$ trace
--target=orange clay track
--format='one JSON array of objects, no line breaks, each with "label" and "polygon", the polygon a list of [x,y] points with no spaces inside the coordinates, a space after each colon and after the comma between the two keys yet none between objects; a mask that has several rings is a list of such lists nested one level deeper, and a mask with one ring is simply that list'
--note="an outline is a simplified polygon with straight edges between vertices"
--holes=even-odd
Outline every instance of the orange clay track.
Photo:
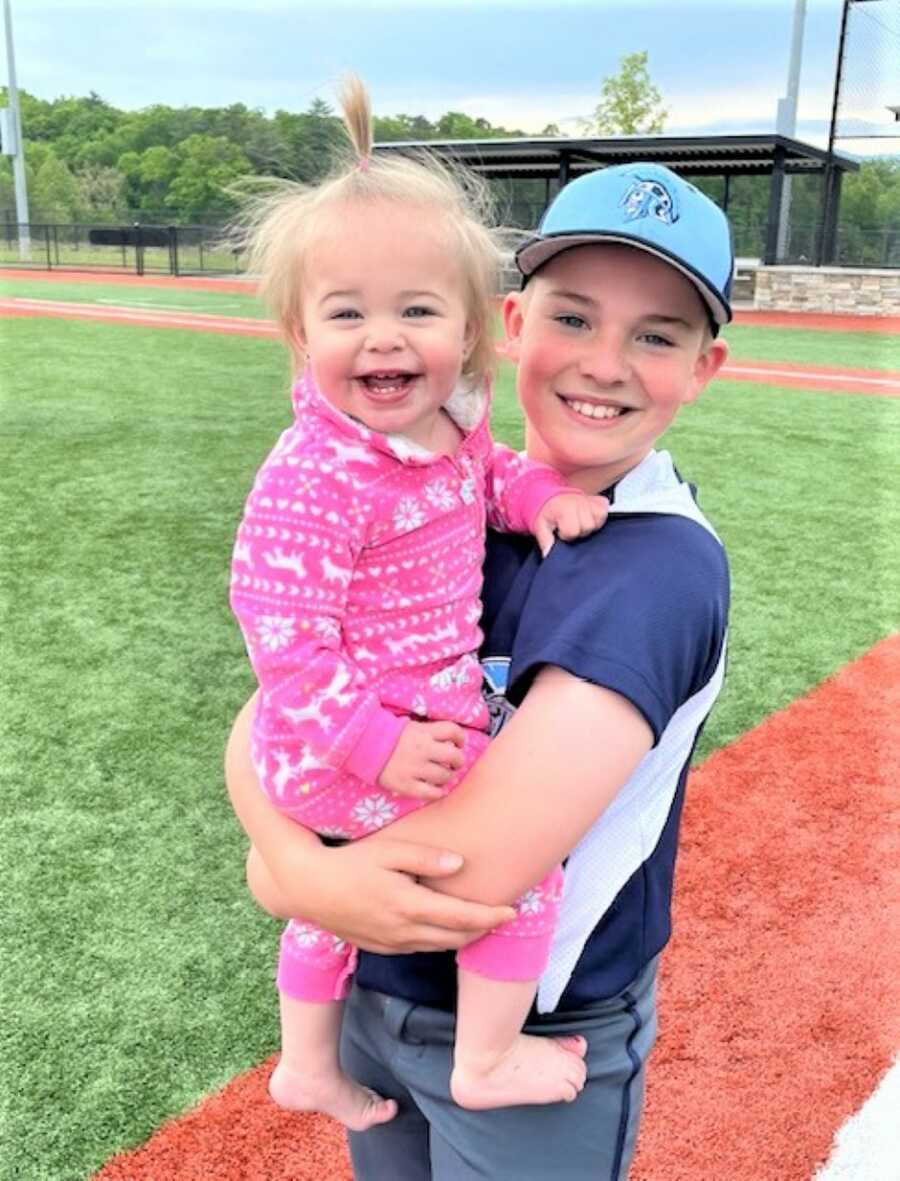
[{"label": "orange clay track", "polygon": [[[39,299],[0,299],[0,317],[30,317],[35,316],[82,319],[138,326],[266,337],[277,336],[276,330],[270,322],[258,319],[196,312],[177,312],[109,306],[100,308],[94,305]],[[744,361],[733,360],[720,371],[722,378],[829,392],[900,397],[900,374],[889,371],[840,368],[802,364]],[[204,280],[207,285],[217,280]],[[857,324],[864,318],[860,317],[853,322]]]},{"label": "orange clay track", "polygon": [[[216,278],[192,276],[149,275],[139,276],[133,273],[64,270],[44,271],[26,268],[16,269],[1,267],[0,278],[39,280],[50,282],[77,282],[127,285],[139,287],[163,287],[231,292],[252,293],[255,287],[252,280],[232,277]],[[893,333],[900,332],[900,316],[865,316],[807,312],[786,312],[751,309],[741,309],[735,313],[735,322],[739,324],[778,327],[794,327],[818,330]]]},{"label": "orange clay track", "polygon": [[[708,760],[692,774],[683,823],[682,852],[676,894],[675,937],[663,960],[660,1000],[661,1035],[649,1071],[646,1111],[633,1181],[807,1181],[829,1154],[834,1133],[872,1092],[900,1043],[900,816],[895,784],[900,776],[900,737],[894,724],[900,708],[900,636],[893,636]],[[95,1181],[347,1181],[352,1176],[340,1128],[322,1116],[287,1116],[267,1100],[265,1086],[271,1059],[155,1134],[145,1146],[114,1158],[95,1175]]]},{"label": "orange clay track", "polygon": [[139,276],[135,272],[63,270],[45,271],[27,268],[16,269],[2,267],[0,271],[0,278],[38,280],[49,282],[111,284],[118,284],[139,287],[162,287],[253,294],[255,285],[252,280],[233,277],[219,278],[196,276],[149,275]]}]

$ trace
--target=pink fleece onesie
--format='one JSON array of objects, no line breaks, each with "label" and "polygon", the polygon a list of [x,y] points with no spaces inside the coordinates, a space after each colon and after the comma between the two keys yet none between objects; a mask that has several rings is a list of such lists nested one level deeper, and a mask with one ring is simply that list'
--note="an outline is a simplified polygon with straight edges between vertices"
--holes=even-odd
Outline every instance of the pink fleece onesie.
[{"label": "pink fleece onesie", "polygon": [[[397,795],[376,783],[408,720],[452,720],[466,728],[465,763],[446,788],[454,788],[487,745],[487,711],[482,699],[479,661],[482,567],[486,526],[527,533],[545,500],[567,488],[559,475],[490,440],[487,395],[459,389],[446,407],[465,434],[454,457],[437,455],[402,437],[378,434],[326,402],[308,371],[293,387],[295,418],[262,466],[249,496],[233,553],[231,598],[261,690],[250,745],[262,787],[279,810],[321,835],[359,839],[423,806],[424,801]],[[517,918],[462,950],[457,961],[467,969],[495,979],[537,980],[545,964],[561,897],[562,871],[558,868],[517,902]],[[335,935],[295,919],[284,930],[278,976],[279,989],[302,1000],[327,1001],[344,995],[356,952]]]}]

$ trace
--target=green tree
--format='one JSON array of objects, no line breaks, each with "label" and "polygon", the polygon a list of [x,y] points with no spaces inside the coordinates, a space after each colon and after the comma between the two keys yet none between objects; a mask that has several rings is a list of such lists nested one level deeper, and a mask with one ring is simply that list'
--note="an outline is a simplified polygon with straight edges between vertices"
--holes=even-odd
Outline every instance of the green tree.
[{"label": "green tree", "polygon": [[296,114],[280,110],[274,116],[276,128],[285,146],[285,159],[281,170],[266,169],[267,172],[306,182],[314,182],[322,178],[330,167],[336,151],[344,147],[346,140],[340,121],[329,106],[322,99],[315,99],[305,113]]},{"label": "green tree", "polygon": [[166,146],[158,145],[146,149],[141,155],[138,167],[138,179],[141,195],[140,205],[141,211],[155,213],[165,206],[170,187],[179,172],[179,158],[177,153]]},{"label": "green tree", "polygon": [[32,220],[56,223],[71,222],[76,215],[78,204],[78,188],[76,180],[65,163],[50,150],[46,155],[35,175],[30,197],[30,215]]},{"label": "green tree", "polygon": [[178,167],[165,198],[165,205],[184,220],[195,222],[219,222],[234,212],[237,203],[225,190],[241,176],[253,173],[250,164],[243,152],[223,137],[192,135],[176,149]]},{"label": "green tree", "polygon": [[601,99],[590,119],[583,121],[585,133],[603,136],[646,134],[662,132],[668,111],[661,106],[661,93],[649,77],[647,50],[623,56],[618,73],[604,79],[601,86]]},{"label": "green tree", "polygon": [[123,175],[116,168],[100,166],[90,166],[75,174],[77,186],[77,211],[79,220],[89,222],[118,220],[125,207],[125,187]]},{"label": "green tree", "polygon": [[393,142],[418,141],[436,138],[436,129],[424,116],[411,116],[403,114],[393,116],[375,116],[373,120],[375,141],[381,143]]}]

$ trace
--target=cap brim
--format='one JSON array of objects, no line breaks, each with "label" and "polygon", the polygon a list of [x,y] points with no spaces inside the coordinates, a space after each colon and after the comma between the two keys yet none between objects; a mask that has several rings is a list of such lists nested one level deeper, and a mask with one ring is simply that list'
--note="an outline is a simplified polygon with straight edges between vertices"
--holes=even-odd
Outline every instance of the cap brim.
[{"label": "cap brim", "polygon": [[579,246],[610,242],[629,245],[661,259],[681,272],[695,287],[706,304],[715,323],[722,326],[732,320],[732,310],[722,294],[713,289],[701,275],[662,248],[641,238],[619,233],[587,233],[570,233],[532,237],[520,246],[515,255],[515,261],[522,275],[527,278],[558,253]]}]

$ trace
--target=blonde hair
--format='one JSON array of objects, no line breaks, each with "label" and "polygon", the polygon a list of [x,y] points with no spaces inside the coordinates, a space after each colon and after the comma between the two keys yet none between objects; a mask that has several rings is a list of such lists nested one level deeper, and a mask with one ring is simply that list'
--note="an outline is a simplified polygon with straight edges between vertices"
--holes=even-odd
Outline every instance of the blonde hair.
[{"label": "blonde hair", "polygon": [[284,180],[267,179],[264,193],[250,197],[230,233],[231,248],[246,251],[248,271],[258,277],[258,290],[273,315],[298,367],[306,361],[297,339],[303,299],[303,263],[325,212],[338,204],[394,202],[432,210],[446,222],[452,251],[456,252],[463,280],[472,344],[463,364],[463,374],[474,383],[486,378],[494,369],[493,313],[501,256],[499,245],[488,225],[491,204],[487,187],[481,179],[457,169],[420,150],[410,154],[384,156],[372,153],[373,133],[369,95],[361,80],[351,75],[343,85],[339,97],[349,145],[336,159],[329,175],[318,185],[310,186]]}]

